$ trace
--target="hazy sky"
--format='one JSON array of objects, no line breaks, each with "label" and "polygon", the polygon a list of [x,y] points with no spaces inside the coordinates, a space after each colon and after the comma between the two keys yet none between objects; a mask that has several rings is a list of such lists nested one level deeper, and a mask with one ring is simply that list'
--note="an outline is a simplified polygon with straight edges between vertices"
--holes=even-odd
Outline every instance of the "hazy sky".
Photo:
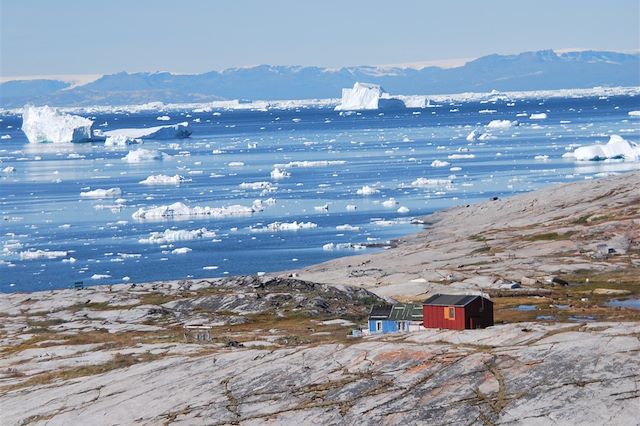
[{"label": "hazy sky", "polygon": [[473,58],[492,53],[515,53],[529,50],[575,48],[628,51],[640,51],[640,0],[595,1],[591,0],[463,1],[444,0],[402,1],[291,0],[275,1],[221,0],[217,1],[173,0],[0,0],[0,76],[13,76],[110,73],[120,71],[166,71],[191,73],[257,64],[314,65],[334,67],[365,64],[396,64],[449,59]]}]

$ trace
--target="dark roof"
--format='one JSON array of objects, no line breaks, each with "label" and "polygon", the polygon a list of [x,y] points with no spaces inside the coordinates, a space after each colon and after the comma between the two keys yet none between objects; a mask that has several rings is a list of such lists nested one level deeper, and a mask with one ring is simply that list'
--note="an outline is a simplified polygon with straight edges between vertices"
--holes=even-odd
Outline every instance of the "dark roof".
[{"label": "dark roof", "polygon": [[377,306],[372,307],[369,315],[369,319],[388,319],[389,316],[391,312],[392,306],[393,305],[381,305]]},{"label": "dark roof", "polygon": [[370,313],[369,318],[371,320],[407,320],[422,321],[423,315],[422,306],[410,304],[397,304],[391,305],[373,306]]},{"label": "dark roof", "polygon": [[423,302],[424,305],[441,306],[465,306],[478,298],[483,298],[478,295],[449,295],[437,294],[432,296]]}]

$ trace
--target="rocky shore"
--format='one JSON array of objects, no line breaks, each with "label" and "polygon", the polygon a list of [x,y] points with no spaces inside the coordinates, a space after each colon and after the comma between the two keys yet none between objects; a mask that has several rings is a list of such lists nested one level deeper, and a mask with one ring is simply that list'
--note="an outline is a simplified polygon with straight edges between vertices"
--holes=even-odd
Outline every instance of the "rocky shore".
[{"label": "rocky shore", "polygon": [[[634,173],[554,187],[506,199],[459,207],[428,216],[424,232],[398,240],[393,248],[379,253],[344,258],[305,269],[266,276],[117,285],[0,296],[0,410],[3,425],[45,424],[58,425],[81,424],[396,424],[400,422],[438,424],[637,424],[640,374],[640,312],[635,305],[640,295],[640,173]],[[495,304],[496,326],[483,330],[452,331],[438,330],[360,338],[349,337],[351,330],[364,323],[369,307],[390,298],[419,301],[436,292],[490,294]]]}]

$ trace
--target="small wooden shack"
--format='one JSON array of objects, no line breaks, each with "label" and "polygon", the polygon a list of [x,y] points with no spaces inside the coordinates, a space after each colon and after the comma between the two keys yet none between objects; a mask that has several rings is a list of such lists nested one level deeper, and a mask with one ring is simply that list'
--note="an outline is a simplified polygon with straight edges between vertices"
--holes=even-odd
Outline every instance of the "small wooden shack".
[{"label": "small wooden shack", "polygon": [[386,333],[405,332],[413,331],[419,329],[422,324],[422,309],[420,305],[407,304],[402,303],[391,305],[373,306],[370,312],[369,319],[369,332],[372,334]]},{"label": "small wooden shack", "polygon": [[437,294],[427,299],[423,304],[423,324],[425,328],[434,328],[453,329],[457,330],[483,328],[488,327],[493,325],[493,303],[488,299],[478,295],[451,295]]}]

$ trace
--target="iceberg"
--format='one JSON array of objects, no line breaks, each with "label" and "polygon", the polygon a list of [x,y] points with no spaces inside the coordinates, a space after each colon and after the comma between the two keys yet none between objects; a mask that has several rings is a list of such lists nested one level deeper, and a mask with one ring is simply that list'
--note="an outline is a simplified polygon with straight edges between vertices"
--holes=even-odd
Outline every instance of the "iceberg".
[{"label": "iceberg", "polygon": [[529,118],[532,120],[542,120],[547,118],[547,114],[545,113],[532,113]]},{"label": "iceberg", "polygon": [[188,122],[176,123],[178,124],[151,127],[147,128],[130,128],[118,129],[102,132],[99,136],[112,137],[117,136],[132,139],[180,139],[189,137],[192,133],[188,128]]},{"label": "iceberg", "polygon": [[115,135],[106,137],[104,145],[107,146],[125,146],[129,145],[142,143],[143,142],[139,139],[132,138],[124,135]]},{"label": "iceberg", "polygon": [[374,84],[356,82],[352,88],[346,88],[342,89],[342,96],[340,104],[334,108],[337,111],[367,110],[375,110],[385,108],[406,108],[405,102],[397,98],[393,98],[378,85]]},{"label": "iceberg", "polygon": [[513,125],[517,125],[518,123],[517,121],[503,120],[493,120],[486,125],[487,128],[500,129],[504,129],[512,127]]},{"label": "iceberg", "polygon": [[191,217],[197,217],[206,216],[214,218],[222,218],[236,216],[248,216],[262,209],[259,202],[250,207],[239,205],[218,208],[206,206],[202,206],[190,207],[180,202],[169,205],[165,205],[149,208],[140,208],[132,214],[132,218],[138,220],[156,220],[179,219],[187,219]]},{"label": "iceberg", "polygon": [[379,192],[379,190],[373,187],[366,185],[356,191],[357,195],[361,195],[366,196],[375,194]]},{"label": "iceberg", "polygon": [[163,160],[165,154],[160,151],[140,148],[135,150],[130,151],[122,160],[131,163],[136,163],[140,162],[158,160]]},{"label": "iceberg", "polygon": [[148,244],[167,244],[179,241],[188,241],[207,238],[213,238],[217,235],[215,232],[203,227],[195,230],[175,230],[167,229],[163,232],[152,232],[148,238],[144,238],[138,239],[139,243]]},{"label": "iceberg", "polygon": [[91,140],[93,136],[93,121],[89,119],[79,116],[61,113],[55,109],[48,106],[38,107],[30,106],[26,106],[23,111],[23,118],[22,129],[30,143],[42,143],[46,142],[55,143],[69,143],[86,142]]},{"label": "iceberg", "polygon": [[178,185],[187,182],[191,182],[191,179],[187,179],[180,175],[170,176],[159,174],[161,175],[153,175],[149,176],[145,179],[139,182],[140,184],[149,185]]},{"label": "iceberg", "polygon": [[122,193],[121,189],[116,187],[117,188],[103,189],[96,189],[91,191],[81,192],[80,195],[81,197],[90,198],[108,198],[119,197]]},{"label": "iceberg", "polygon": [[640,145],[626,140],[618,135],[611,135],[609,141],[605,144],[596,144],[577,148],[571,153],[567,153],[562,156],[565,158],[573,158],[579,161],[594,161],[618,159],[626,161],[640,161]]},{"label": "iceberg", "polygon": [[318,227],[317,223],[310,222],[299,222],[295,221],[290,223],[286,222],[274,222],[267,225],[263,227],[250,227],[250,232],[274,232],[293,231],[297,231],[305,229],[313,229]]}]

